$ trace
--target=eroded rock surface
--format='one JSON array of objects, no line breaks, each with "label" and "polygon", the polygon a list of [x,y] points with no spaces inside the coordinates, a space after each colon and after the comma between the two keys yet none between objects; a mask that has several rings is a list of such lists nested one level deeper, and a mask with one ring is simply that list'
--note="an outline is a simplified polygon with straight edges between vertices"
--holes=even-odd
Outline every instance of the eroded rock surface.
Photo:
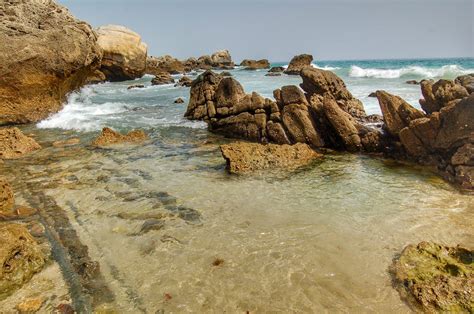
[{"label": "eroded rock surface", "polygon": [[24,226],[17,224],[8,224],[0,226],[0,259],[0,299],[5,298],[32,278],[33,275],[41,270],[45,263],[45,257],[36,242]]},{"label": "eroded rock surface", "polygon": [[230,173],[243,173],[258,170],[283,168],[294,169],[308,164],[317,158],[321,158],[323,156],[317,153],[306,144],[299,143],[294,145],[287,145],[263,144],[243,142],[238,142],[230,144],[222,145],[220,147],[223,156],[227,163],[227,168]]},{"label": "eroded rock surface", "polygon": [[97,146],[99,147],[112,145],[116,144],[131,143],[140,143],[144,141],[148,138],[144,131],[140,130],[133,130],[125,135],[123,135],[118,132],[111,129],[112,128],[104,127],[100,135],[92,142],[92,146]]},{"label": "eroded rock surface", "polygon": [[14,202],[14,196],[13,191],[9,183],[3,179],[1,177],[0,179],[0,215],[1,217],[3,213],[8,212],[13,208]]},{"label": "eroded rock surface", "polygon": [[417,245],[410,245],[405,248],[399,257],[395,260],[390,269],[397,288],[403,298],[419,309],[425,312],[466,313],[472,312],[474,308],[474,250],[461,247],[448,247],[430,242],[422,242]]},{"label": "eroded rock surface", "polygon": [[25,135],[16,127],[10,128],[0,128],[0,159],[13,159],[22,157],[24,155],[39,149],[42,147],[33,139]]},{"label": "eroded rock surface", "polygon": [[265,69],[270,68],[270,64],[268,60],[266,59],[256,60],[246,59],[241,62],[240,66],[242,66],[246,67],[246,70],[250,70]]},{"label": "eroded rock surface", "polygon": [[141,77],[145,74],[147,57],[147,45],[141,41],[140,35],[123,26],[117,25],[107,25],[97,28],[98,42],[103,51],[103,57],[101,65],[101,70],[109,81],[120,81],[129,80]]},{"label": "eroded rock surface", "polygon": [[0,1],[0,8],[1,15],[0,24],[0,125],[26,123],[38,121],[59,110],[67,94],[83,85],[91,73],[100,66],[102,52],[98,44],[96,35],[88,24],[73,17],[66,8],[52,1],[30,0],[20,0],[18,1]]},{"label": "eroded rock surface", "polygon": [[313,56],[308,54],[303,54],[295,56],[291,59],[291,60],[287,68],[284,72],[285,73],[291,75],[299,75],[302,69],[306,68],[307,67],[311,67],[311,64],[313,60]]}]

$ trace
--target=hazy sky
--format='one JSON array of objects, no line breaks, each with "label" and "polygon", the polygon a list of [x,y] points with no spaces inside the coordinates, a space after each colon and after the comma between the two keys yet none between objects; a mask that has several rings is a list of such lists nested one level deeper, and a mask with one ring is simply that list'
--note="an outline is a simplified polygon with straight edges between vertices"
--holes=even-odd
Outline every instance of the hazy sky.
[{"label": "hazy sky", "polygon": [[219,49],[229,49],[235,61],[245,58],[267,58],[272,61],[286,61],[296,54],[307,52],[313,54],[316,60],[434,57],[474,57],[474,15],[473,0],[270,0],[62,0],[58,0],[76,16],[88,22],[95,27],[105,24],[120,24],[128,27],[139,33],[148,45],[150,55],[170,54],[179,58],[208,54]]}]

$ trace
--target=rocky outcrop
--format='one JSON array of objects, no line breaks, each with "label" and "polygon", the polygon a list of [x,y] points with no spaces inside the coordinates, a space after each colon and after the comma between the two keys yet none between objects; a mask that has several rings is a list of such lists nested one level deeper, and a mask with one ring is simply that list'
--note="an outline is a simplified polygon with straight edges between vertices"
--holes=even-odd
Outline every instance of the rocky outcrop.
[{"label": "rocky outcrop", "polygon": [[45,257],[40,248],[36,242],[24,226],[17,224],[0,225],[0,239],[3,239],[0,243],[0,300],[6,297],[31,279],[35,273],[39,272],[43,267],[45,263]]},{"label": "rocky outcrop", "polygon": [[463,247],[448,247],[429,242],[422,242],[417,245],[408,245],[393,263],[390,269],[395,284],[402,297],[417,309],[429,313],[467,313],[472,312],[474,304],[474,251]]},{"label": "rocky outcrop", "polygon": [[250,70],[265,69],[270,68],[270,64],[268,60],[267,59],[255,60],[248,59],[244,59],[241,63],[240,66],[244,66],[246,70]]},{"label": "rocky outcrop", "polygon": [[187,68],[185,65],[185,63],[169,55],[159,57],[155,57],[149,56],[146,62],[146,73],[152,75],[157,75],[163,72],[167,72],[171,74],[178,74],[190,71],[194,68],[191,66]]},{"label": "rocky outcrop", "polygon": [[162,72],[160,73],[159,73],[151,80],[151,84],[154,85],[160,85],[169,84],[173,84],[175,81],[172,77],[168,72]]},{"label": "rocky outcrop", "polygon": [[228,50],[221,50],[214,53],[210,56],[211,64],[212,68],[219,69],[233,69],[235,65]]},{"label": "rocky outcrop", "polygon": [[175,84],[175,87],[179,86],[186,87],[191,87],[192,83],[193,80],[189,77],[188,76],[184,76],[179,79],[177,84]]},{"label": "rocky outcrop", "polygon": [[1,217],[3,213],[8,212],[13,208],[14,202],[14,196],[13,191],[11,187],[8,182],[0,178],[0,215]]},{"label": "rocky outcrop", "polygon": [[147,45],[141,41],[140,35],[123,26],[117,25],[107,25],[97,28],[98,42],[103,51],[103,57],[100,70],[105,74],[108,81],[119,81],[130,80],[141,77],[145,74],[147,62]]},{"label": "rocky outcrop", "polygon": [[284,145],[250,143],[246,142],[238,142],[220,146],[221,152],[227,164],[227,169],[230,173],[239,174],[258,170],[284,168],[289,169],[294,169],[308,164],[317,158],[321,158],[323,156],[317,153],[306,144]]},{"label": "rocky outcrop", "polygon": [[271,73],[279,73],[284,72],[285,68],[280,66],[276,66],[278,67],[274,67],[270,68],[268,72]]},{"label": "rocky outcrop", "polygon": [[313,56],[308,54],[302,54],[296,56],[292,58],[287,68],[287,69],[283,72],[290,75],[299,75],[302,69],[309,67],[311,67],[311,64],[313,60]]},{"label": "rocky outcrop", "polygon": [[38,121],[59,110],[68,93],[82,86],[90,74],[99,67],[102,56],[102,52],[97,43],[97,36],[87,23],[75,19],[66,8],[52,1],[30,0],[20,0],[18,1],[0,1],[0,8],[0,75],[0,125],[24,123]]},{"label": "rocky outcrop", "polygon": [[423,164],[435,166],[446,179],[468,189],[474,189],[474,155],[472,154],[474,143],[474,95],[466,96],[465,89],[458,89],[453,82],[442,80],[434,83],[423,81],[421,87],[426,98],[420,101],[429,115],[425,115],[408,104],[400,98],[384,92],[377,92],[379,102],[384,113],[385,125],[395,140],[399,140],[406,151],[407,157]]},{"label": "rocky outcrop", "polygon": [[91,144],[92,146],[101,147],[112,145],[130,143],[141,143],[149,138],[148,137],[143,130],[133,130],[125,135],[120,134],[119,132],[115,131],[108,127],[104,127],[101,133]]},{"label": "rocky outcrop", "polygon": [[24,155],[39,149],[42,147],[33,139],[24,135],[18,128],[14,127],[12,128],[0,128],[0,159],[13,159],[22,157]]},{"label": "rocky outcrop", "polygon": [[460,85],[464,87],[467,91],[469,94],[474,93],[474,73],[469,74],[460,76],[458,76],[454,81],[455,83]]}]

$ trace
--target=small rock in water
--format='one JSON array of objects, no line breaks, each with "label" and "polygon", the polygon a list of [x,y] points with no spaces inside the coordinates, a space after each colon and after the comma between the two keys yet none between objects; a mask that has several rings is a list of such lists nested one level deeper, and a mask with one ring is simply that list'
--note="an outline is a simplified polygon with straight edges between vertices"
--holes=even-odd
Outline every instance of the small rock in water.
[{"label": "small rock in water", "polygon": [[191,208],[186,207],[182,206],[166,206],[166,209],[178,215],[178,217],[188,222],[200,222],[201,216],[201,215],[198,211]]},{"label": "small rock in water", "polygon": [[148,192],[145,196],[148,198],[155,198],[159,200],[162,205],[171,205],[176,204],[177,200],[176,197],[175,197],[171,195],[167,192]]},{"label": "small rock in water", "polygon": [[139,88],[143,88],[146,86],[142,84],[134,84],[136,85],[131,85],[127,87],[127,90]]},{"label": "small rock in water", "polygon": [[184,99],[180,97],[178,98],[174,101],[174,103],[179,104],[180,104],[184,103]]},{"label": "small rock in water", "polygon": [[372,92],[367,96],[370,97],[377,97],[376,92]]},{"label": "small rock in water", "polygon": [[20,303],[16,306],[16,308],[20,314],[27,313],[36,313],[41,307],[44,302],[44,298],[38,297],[40,298],[29,299]]},{"label": "small rock in water", "polygon": [[133,130],[125,135],[120,134],[119,132],[115,131],[108,127],[104,127],[100,135],[93,141],[91,145],[98,147],[106,146],[115,144],[130,143],[139,143],[144,141],[149,138],[143,130]]},{"label": "small rock in water", "polygon": [[409,80],[405,82],[407,83],[405,84],[418,85],[421,83],[415,80]]},{"label": "small rock in water", "polygon": [[162,229],[165,225],[164,221],[159,219],[149,219],[144,222],[138,234],[139,235],[145,234],[153,230],[158,230]]},{"label": "small rock in water", "polygon": [[276,76],[280,76],[283,75],[279,72],[270,72],[266,74],[264,75],[266,76],[268,76],[272,77]]}]

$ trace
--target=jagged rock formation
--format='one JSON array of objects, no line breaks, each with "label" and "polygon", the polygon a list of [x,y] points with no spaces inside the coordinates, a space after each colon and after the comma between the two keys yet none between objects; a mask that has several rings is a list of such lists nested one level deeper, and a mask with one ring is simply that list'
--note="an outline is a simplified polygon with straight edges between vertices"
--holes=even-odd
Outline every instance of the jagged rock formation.
[{"label": "jagged rock formation", "polygon": [[177,74],[185,72],[188,72],[192,70],[192,68],[186,68],[184,62],[181,61],[169,55],[158,57],[148,56],[146,63],[146,73],[152,75],[157,75],[163,72],[166,72],[170,74]]},{"label": "jagged rock formation", "polygon": [[240,66],[242,66],[246,67],[246,70],[250,70],[265,69],[270,68],[270,64],[268,60],[267,59],[255,60],[248,59],[244,59],[240,64]]},{"label": "jagged rock formation", "polygon": [[458,77],[454,80],[455,83],[460,85],[464,87],[468,92],[469,94],[474,93],[474,73],[470,73],[472,74],[463,75]]},{"label": "jagged rock formation", "polygon": [[393,142],[399,140],[406,152],[407,157],[423,164],[435,166],[446,179],[468,189],[474,189],[474,93],[469,96],[465,88],[451,81],[439,80],[438,82],[422,81],[421,86],[424,97],[420,102],[427,115],[409,105],[400,98],[381,91],[376,92],[384,115],[385,126],[394,138]]},{"label": "jagged rock formation", "polygon": [[66,8],[52,1],[34,0],[21,0],[17,1],[0,1],[0,8],[0,110],[0,125],[34,122],[45,118],[52,113],[57,112],[68,93],[82,86],[90,74],[99,67],[102,56],[102,52],[98,44],[96,35],[88,24],[74,18]]},{"label": "jagged rock formation", "polygon": [[175,82],[171,75],[167,72],[163,72],[159,73],[152,79],[151,84],[154,85],[158,85],[171,84]]},{"label": "jagged rock formation", "polygon": [[123,26],[117,25],[107,25],[97,28],[98,42],[103,51],[103,57],[100,69],[109,81],[120,81],[129,80],[141,77],[145,74],[147,55],[147,45],[141,41],[140,35]]},{"label": "jagged rock formation", "polygon": [[115,131],[108,127],[104,127],[101,133],[91,144],[92,146],[101,147],[112,145],[127,143],[140,143],[144,141],[149,138],[148,137],[143,130],[133,130],[125,135],[120,134],[119,132]]},{"label": "jagged rock formation", "polygon": [[14,128],[0,128],[0,159],[13,159],[22,157],[24,155],[34,151],[42,147],[33,139],[25,135],[17,128],[13,127]]},{"label": "jagged rock formation", "polygon": [[305,67],[310,67],[313,60],[313,56],[308,54],[302,54],[300,55],[294,56],[290,62],[287,68],[287,69],[283,72],[289,75],[299,75],[302,69],[307,68]]},{"label": "jagged rock formation", "polygon": [[43,267],[45,263],[45,257],[39,246],[24,226],[17,224],[9,224],[0,226],[0,239],[3,239],[0,243],[0,300],[11,294],[17,289],[30,280],[34,274],[40,271]]},{"label": "jagged rock formation", "polygon": [[422,242],[417,245],[408,245],[393,263],[390,270],[397,288],[403,298],[417,309],[427,313],[467,313],[472,312],[474,304],[474,251],[463,247],[448,247],[429,242]]},{"label": "jagged rock formation", "polygon": [[365,113],[360,102],[348,92],[343,82],[331,72],[311,68],[302,71],[303,81],[301,86],[306,93],[296,86],[286,86],[274,91],[275,101],[264,98],[256,93],[246,94],[239,82],[232,78],[224,78],[210,71],[205,72],[194,81],[191,88],[191,96],[185,116],[190,119],[207,121],[211,131],[231,137],[241,138],[262,143],[269,142],[284,144],[305,143],[315,148],[320,147],[329,147],[354,151],[359,150],[365,150],[373,152],[382,150],[382,135],[380,131],[364,125]]},{"label": "jagged rock formation", "polygon": [[287,145],[263,144],[244,142],[237,142],[232,144],[220,145],[221,152],[227,164],[227,170],[231,173],[237,174],[259,170],[280,168],[293,169],[309,164],[312,160],[323,157],[313,150],[306,144],[299,143],[292,145]]}]

